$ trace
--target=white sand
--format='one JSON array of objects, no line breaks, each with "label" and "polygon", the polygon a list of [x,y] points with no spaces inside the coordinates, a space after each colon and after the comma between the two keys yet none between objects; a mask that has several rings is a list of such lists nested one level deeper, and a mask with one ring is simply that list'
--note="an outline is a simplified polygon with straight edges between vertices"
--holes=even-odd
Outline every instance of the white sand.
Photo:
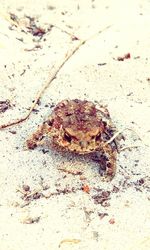
[{"label": "white sand", "polygon": [[[61,30],[69,32],[83,39],[87,38],[110,25],[110,28],[104,31],[86,43],[62,68],[57,77],[45,92],[41,100],[41,105],[36,107],[40,112],[33,113],[28,120],[18,125],[0,131],[0,250],[50,250],[63,249],[67,250],[83,249],[90,250],[94,249],[107,250],[145,250],[150,249],[150,179],[149,175],[150,157],[150,150],[145,144],[150,145],[150,80],[149,60],[150,50],[150,33],[149,29],[150,19],[150,4],[148,0],[131,1],[85,0],[43,1],[37,0],[33,1],[23,0],[1,0],[0,23],[0,101],[9,99],[13,106],[5,112],[0,114],[0,124],[4,123],[25,115],[36,95],[48,77],[52,66],[57,66],[68,51],[77,45],[78,41],[71,41],[70,36]],[[124,132],[125,138],[124,145],[140,145],[141,147],[123,151],[118,156],[116,176],[111,183],[103,183],[99,177],[97,164],[83,157],[77,157],[69,155],[64,155],[51,149],[44,154],[41,147],[30,152],[24,148],[26,139],[47,116],[51,111],[50,105],[66,98],[78,98],[101,102],[108,105],[112,118],[119,130],[131,126],[142,138],[142,143],[132,130]],[[54,25],[60,28],[53,27],[51,31],[46,33],[40,41],[41,49],[28,51],[24,49],[31,49],[37,44],[32,39],[39,40],[27,32],[21,32],[21,27],[10,29],[11,24],[8,15],[9,11],[21,18],[27,15],[36,18],[39,26],[47,30],[50,24]],[[31,200],[29,204],[25,206],[20,192],[15,191],[24,184],[29,185],[32,191],[37,190],[45,195],[58,192],[66,187],[70,190],[75,189],[74,193],[55,195],[47,199],[43,197]],[[109,199],[103,204],[96,204],[93,195],[101,196],[103,191],[110,191]],[[65,173],[57,168],[65,167],[82,171],[83,180],[78,176]],[[113,60],[127,53],[131,53],[131,59],[121,61]],[[83,185],[89,185],[90,189],[89,194],[80,190]],[[27,218],[38,219],[32,224],[25,224]],[[45,184],[48,189],[43,191]],[[101,219],[103,213],[107,214]],[[102,66],[97,64],[107,63]],[[11,134],[14,130],[17,134]]]}]

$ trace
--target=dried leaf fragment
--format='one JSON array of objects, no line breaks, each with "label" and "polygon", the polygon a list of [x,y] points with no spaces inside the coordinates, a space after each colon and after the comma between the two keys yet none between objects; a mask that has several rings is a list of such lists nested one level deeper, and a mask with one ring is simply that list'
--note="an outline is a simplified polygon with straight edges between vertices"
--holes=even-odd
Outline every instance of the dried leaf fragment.
[{"label": "dried leaf fragment", "polygon": [[4,112],[11,107],[10,102],[9,100],[3,100],[5,101],[0,101],[0,113]]},{"label": "dried leaf fragment", "polygon": [[123,56],[121,56],[117,57],[117,60],[120,61],[124,61],[126,59],[130,59],[131,58],[131,54],[129,53],[127,53]]},{"label": "dried leaf fragment", "polygon": [[112,217],[109,221],[110,224],[115,224],[115,219],[113,218]]},{"label": "dried leaf fragment", "polygon": [[82,190],[87,193],[91,192],[90,191],[90,187],[87,185],[83,185]]},{"label": "dried leaf fragment", "polygon": [[60,248],[62,244],[67,243],[72,244],[76,244],[82,241],[79,239],[65,239],[61,241],[59,245],[59,249]]},{"label": "dried leaf fragment", "polygon": [[40,219],[40,216],[32,217],[28,216],[24,218],[21,220],[21,223],[25,224],[29,224],[38,223]]}]

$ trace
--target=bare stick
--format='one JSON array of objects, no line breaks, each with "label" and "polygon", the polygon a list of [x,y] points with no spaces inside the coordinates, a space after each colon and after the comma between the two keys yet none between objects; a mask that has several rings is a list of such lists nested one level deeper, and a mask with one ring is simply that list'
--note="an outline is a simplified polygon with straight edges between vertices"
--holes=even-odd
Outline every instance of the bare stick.
[{"label": "bare stick", "polygon": [[142,137],[141,139],[139,135],[134,129],[130,128],[126,127],[128,128],[125,128],[116,132],[106,143],[107,144],[111,143],[117,136],[118,138],[118,134],[119,136],[123,131],[128,130],[130,130],[134,132],[142,142]]},{"label": "bare stick", "polygon": [[119,153],[127,149],[135,148],[142,147],[144,146],[140,145],[130,145],[128,146],[122,147],[119,151]]},{"label": "bare stick", "polygon": [[[148,146],[149,147],[149,145],[147,145],[139,135],[134,129],[130,128],[126,127],[128,128],[125,128],[121,130],[120,130],[113,135],[106,143],[106,145],[110,143],[114,140],[116,139],[114,138],[117,138],[119,134],[121,134],[123,131],[128,130],[133,131],[144,144],[144,146]],[[119,151],[120,152],[125,150],[128,149],[140,147],[143,147],[143,145],[129,145],[131,146],[126,146],[121,148]]]},{"label": "bare stick", "polygon": [[0,125],[0,129],[1,129],[12,126],[13,125],[18,124],[24,121],[29,118],[29,117],[36,105],[39,100],[46,89],[52,82],[56,77],[60,70],[67,61],[75,54],[78,49],[88,41],[92,39],[96,36],[103,32],[104,31],[110,28],[111,27],[110,25],[104,28],[104,29],[99,31],[93,35],[88,38],[84,40],[80,40],[79,44],[74,48],[70,51],[69,50],[63,59],[58,66],[54,68],[54,66],[50,72],[50,73],[46,82],[43,86],[41,90],[38,93],[28,113],[22,118],[20,118],[14,121],[10,122],[6,124]]},{"label": "bare stick", "polygon": [[42,89],[38,92],[34,102],[33,103],[28,113],[27,114],[27,115],[20,119],[18,119],[7,124],[4,124],[0,126],[0,129],[12,126],[13,125],[18,124],[24,121],[28,118],[35,107],[37,103],[41,97],[45,90],[49,85],[56,77],[58,73],[63,66],[67,61],[79,48],[84,42],[85,44],[85,41],[81,41],[78,46],[73,49],[70,53],[67,53],[65,57],[62,61],[59,66],[53,69],[51,69],[50,74],[45,84],[43,85]]}]

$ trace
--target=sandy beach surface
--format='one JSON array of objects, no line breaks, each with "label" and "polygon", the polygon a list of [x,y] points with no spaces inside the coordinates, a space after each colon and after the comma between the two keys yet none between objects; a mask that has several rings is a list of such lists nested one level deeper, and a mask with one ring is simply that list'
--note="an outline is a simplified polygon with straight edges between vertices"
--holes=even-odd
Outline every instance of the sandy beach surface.
[{"label": "sandy beach surface", "polygon": [[[23,117],[27,114],[38,93],[53,73],[65,59],[66,55],[79,45],[81,40],[88,40],[70,58],[59,71],[56,77],[47,88],[29,118],[22,123],[0,130],[0,250],[90,250],[94,249],[105,250],[150,250],[150,177],[149,173],[150,163],[150,24],[150,1],[146,0],[109,1],[105,0],[47,0],[43,1],[37,0],[32,1],[24,0],[0,0],[0,125],[10,122]],[[106,105],[118,130],[129,128],[133,129],[123,131],[124,138],[120,142],[120,147],[128,147],[117,155],[117,173],[111,182],[103,182],[100,177],[98,163],[84,156],[78,156],[56,150],[45,146],[30,150],[26,149],[26,140],[47,117],[58,102],[70,98],[84,99]]]}]

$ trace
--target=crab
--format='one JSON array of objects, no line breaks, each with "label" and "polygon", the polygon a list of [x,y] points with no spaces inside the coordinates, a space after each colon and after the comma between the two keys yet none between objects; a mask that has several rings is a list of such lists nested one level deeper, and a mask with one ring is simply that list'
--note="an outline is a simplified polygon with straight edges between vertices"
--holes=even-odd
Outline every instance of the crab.
[{"label": "crab", "polygon": [[97,105],[90,101],[84,100],[75,99],[73,100],[64,100],[58,103],[54,108],[51,114],[46,121],[45,120],[32,135],[28,138],[26,142],[29,149],[33,149],[39,145],[41,145],[47,136],[49,142],[53,145],[62,150],[74,152],[78,154],[85,154],[90,155],[99,162],[100,168],[100,174],[106,181],[112,180],[115,174],[116,170],[117,148],[117,144],[115,140],[113,140],[109,143],[106,142],[115,135],[116,129],[112,122],[108,109],[102,105]]}]

